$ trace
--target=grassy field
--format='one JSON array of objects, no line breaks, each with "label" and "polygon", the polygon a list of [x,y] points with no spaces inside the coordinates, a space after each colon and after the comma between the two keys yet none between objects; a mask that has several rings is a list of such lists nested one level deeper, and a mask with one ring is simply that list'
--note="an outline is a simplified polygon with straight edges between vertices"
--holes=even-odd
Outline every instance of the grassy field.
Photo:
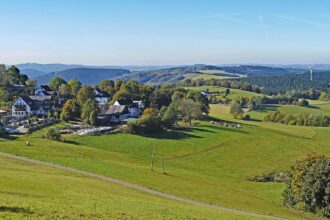
[{"label": "grassy field", "polygon": [[[294,114],[292,115],[303,114],[330,115],[330,104],[329,102],[319,101],[309,100],[310,104],[310,106],[309,107],[305,107],[293,105],[263,105],[262,104],[261,109],[253,111],[246,113],[250,115],[252,119],[261,121],[269,111],[279,111],[288,114]],[[224,107],[218,106],[216,107],[219,108],[223,108],[224,111]]]},{"label": "grassy field", "polygon": [[185,79],[205,79],[203,80],[211,79],[222,79],[239,78],[234,76],[234,75],[238,75],[240,77],[246,77],[246,75],[238,74],[227,73],[227,72],[220,70],[200,70],[199,72],[203,73],[202,74],[194,73],[188,73],[184,75]]},{"label": "grassy field", "polygon": [[[204,122],[191,128],[159,133],[149,136],[141,136],[125,134],[118,134],[86,137],[68,136],[64,143],[51,141],[41,138],[46,129],[34,133],[30,135],[12,137],[11,140],[1,138],[0,145],[1,151],[51,162],[121,179],[164,192],[191,199],[211,204],[215,204],[293,219],[315,219],[315,216],[300,213],[283,207],[281,194],[284,188],[284,184],[276,183],[261,183],[251,182],[247,179],[255,176],[269,173],[287,171],[298,157],[310,151],[314,151],[330,155],[330,149],[328,145],[328,128],[292,127],[279,124],[249,122],[240,129],[224,128]],[[151,153],[153,149],[165,155],[165,167],[166,175],[162,174],[158,159],[155,172],[150,172],[150,163]],[[228,112],[224,114],[225,110],[214,109],[212,105],[211,115],[221,118],[229,118]],[[27,147],[23,145],[26,140],[30,141],[33,146]]]},{"label": "grassy field", "polygon": [[[318,219],[313,215],[285,208],[282,204],[282,195],[285,185],[281,183],[260,183],[248,181],[252,177],[273,172],[286,172],[297,158],[309,152],[318,152],[330,156],[329,135],[330,128],[303,127],[261,122],[266,112],[278,109],[282,111],[298,113],[305,111],[319,111],[323,113],[330,111],[330,103],[319,101],[310,101],[311,107],[267,105],[260,110],[249,112],[253,120],[249,121],[235,121],[229,113],[229,105],[211,105],[210,116],[222,119],[243,123],[241,128],[226,128],[201,121],[190,128],[183,128],[142,136],[126,134],[116,134],[84,137],[73,135],[65,136],[64,142],[49,141],[43,137],[47,130],[46,128],[28,135],[22,135],[0,138],[0,151],[19,155],[54,163],[120,179],[163,192],[206,203],[293,219]],[[97,216],[117,218],[123,213],[124,219],[169,219],[245,219],[250,217],[209,210],[149,196],[111,184],[85,177],[81,177],[53,169],[17,163],[0,158],[2,176],[9,176],[0,181],[1,191],[14,193],[4,193],[5,207],[22,207],[29,210],[33,210],[31,216],[43,215],[47,217],[54,213],[61,218],[67,216],[77,218],[81,215],[87,218],[98,218],[93,211],[93,202],[81,201],[85,191],[87,198],[105,204],[97,208]],[[164,155],[165,169],[166,174],[162,174],[159,156],[156,160],[154,172],[150,170],[151,155],[153,150]],[[29,185],[33,186],[35,182],[39,182],[40,193],[37,188],[32,194],[43,195],[48,189],[50,197],[34,203],[35,198],[30,198]],[[231,89],[230,98],[241,96],[254,96],[258,94],[240,90]],[[97,191],[94,197],[95,188],[88,188],[94,180],[103,191],[104,196],[100,196],[101,192]],[[190,87],[199,90],[207,88],[211,91],[224,91],[226,88],[214,87]],[[20,217],[27,213],[0,212],[1,215]],[[66,200],[70,197],[78,204],[73,208],[61,207],[61,205],[70,206]],[[27,183],[25,188],[19,179],[22,175]],[[24,146],[24,141],[28,141],[33,145],[28,147]],[[107,195],[119,203],[107,201]],[[45,204],[53,204],[46,209],[42,208]],[[49,189],[40,183],[54,187]],[[74,182],[67,184],[68,178]],[[76,187],[73,191],[68,185]],[[84,192],[81,196],[76,192]],[[53,203],[50,198],[56,198]]]},{"label": "grassy field", "polygon": [[[238,97],[255,97],[263,95],[261,94],[260,94],[252,92],[236,89],[230,89],[230,93],[227,97],[233,100]],[[193,90],[197,90],[199,91],[209,89],[210,92],[220,92],[220,96],[224,95],[225,93],[226,88],[222,87],[214,86],[201,86],[199,87],[185,87],[186,89]]]},{"label": "grassy field", "polygon": [[249,216],[209,209],[174,201],[163,199],[145,194],[97,179],[79,175],[56,169],[33,164],[3,157],[0,157],[0,173],[1,177],[0,184],[1,193],[0,210],[0,219],[123,219],[198,219],[256,219]]}]

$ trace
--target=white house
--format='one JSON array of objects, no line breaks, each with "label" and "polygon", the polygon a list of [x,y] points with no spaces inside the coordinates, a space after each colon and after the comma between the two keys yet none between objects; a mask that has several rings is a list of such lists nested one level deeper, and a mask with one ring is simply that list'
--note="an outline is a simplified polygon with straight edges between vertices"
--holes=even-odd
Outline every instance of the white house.
[{"label": "white house", "polygon": [[24,117],[29,115],[30,114],[34,114],[35,110],[35,108],[33,104],[33,101],[28,97],[19,97],[14,103],[12,106],[12,115],[18,117]]},{"label": "white house", "polygon": [[95,101],[99,103],[99,105],[103,105],[107,104],[110,100],[111,102],[111,95],[106,92],[102,91],[98,89],[96,89],[94,90],[95,98],[94,96]]},{"label": "white house", "polygon": [[138,118],[141,114],[144,108],[144,103],[141,101],[132,101],[122,100],[118,101],[118,100],[113,104],[116,106],[120,106],[122,105],[127,107],[129,113],[129,117]]},{"label": "white house", "polygon": [[49,112],[53,112],[55,108],[55,103],[52,97],[50,96],[31,96],[27,97],[20,97],[16,100],[12,106],[12,116],[19,117],[24,117],[30,115],[37,115],[41,116],[49,114],[47,113]]},{"label": "white house", "polygon": [[54,91],[48,86],[46,85],[43,85],[39,86],[36,90],[35,88],[34,95],[37,96],[50,96],[54,95],[55,91]]}]

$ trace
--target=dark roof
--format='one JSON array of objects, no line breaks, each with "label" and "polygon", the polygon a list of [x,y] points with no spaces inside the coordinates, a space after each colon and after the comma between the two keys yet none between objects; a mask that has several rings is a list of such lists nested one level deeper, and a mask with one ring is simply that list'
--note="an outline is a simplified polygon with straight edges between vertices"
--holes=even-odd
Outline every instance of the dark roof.
[{"label": "dark roof", "polygon": [[127,109],[126,106],[122,105],[111,105],[102,113],[105,115],[113,115],[126,113]]},{"label": "dark roof", "polygon": [[123,105],[128,106],[133,104],[133,102],[131,100],[127,99],[120,99],[122,100],[117,100],[117,102],[121,105]]},{"label": "dark roof", "polygon": [[44,89],[45,91],[49,92],[54,91],[47,85],[41,85],[40,87]]},{"label": "dark roof", "polygon": [[104,91],[101,91],[101,90],[97,88],[97,89],[94,90],[97,91],[93,93],[95,93],[95,97],[110,97],[112,96],[108,93]]},{"label": "dark roof", "polygon": [[4,85],[4,89],[10,92],[13,91],[22,91],[26,88],[25,87],[24,85],[12,84],[7,83],[7,84]]},{"label": "dark roof", "polygon": [[31,110],[35,110],[36,108],[35,102],[29,97],[27,96],[22,96],[18,98],[24,99],[22,100],[29,105],[31,109]]},{"label": "dark roof", "polygon": [[29,105],[32,105],[33,103],[33,101],[30,97],[26,96],[21,96],[20,99],[21,97],[24,101],[25,102]]}]

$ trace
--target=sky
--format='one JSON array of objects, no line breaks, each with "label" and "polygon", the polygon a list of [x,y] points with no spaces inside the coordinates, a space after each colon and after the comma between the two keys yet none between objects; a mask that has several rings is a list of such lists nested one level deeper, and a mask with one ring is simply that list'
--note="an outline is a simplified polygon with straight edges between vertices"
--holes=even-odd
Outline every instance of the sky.
[{"label": "sky", "polygon": [[330,0],[324,0],[142,0],[0,0],[0,63],[13,64],[30,62],[43,63],[56,63],[98,65],[158,65],[205,64],[297,64],[330,63]]}]

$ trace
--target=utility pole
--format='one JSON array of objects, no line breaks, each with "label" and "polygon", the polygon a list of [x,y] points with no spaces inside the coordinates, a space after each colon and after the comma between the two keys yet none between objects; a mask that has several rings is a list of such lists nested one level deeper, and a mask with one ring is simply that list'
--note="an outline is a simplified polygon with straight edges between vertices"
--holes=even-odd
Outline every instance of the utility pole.
[{"label": "utility pole", "polygon": [[151,156],[151,171],[154,171],[154,163],[156,156],[159,156],[161,160],[162,172],[164,175],[165,173],[165,171],[164,158],[162,153],[158,153],[155,151],[155,147],[154,146]]}]

